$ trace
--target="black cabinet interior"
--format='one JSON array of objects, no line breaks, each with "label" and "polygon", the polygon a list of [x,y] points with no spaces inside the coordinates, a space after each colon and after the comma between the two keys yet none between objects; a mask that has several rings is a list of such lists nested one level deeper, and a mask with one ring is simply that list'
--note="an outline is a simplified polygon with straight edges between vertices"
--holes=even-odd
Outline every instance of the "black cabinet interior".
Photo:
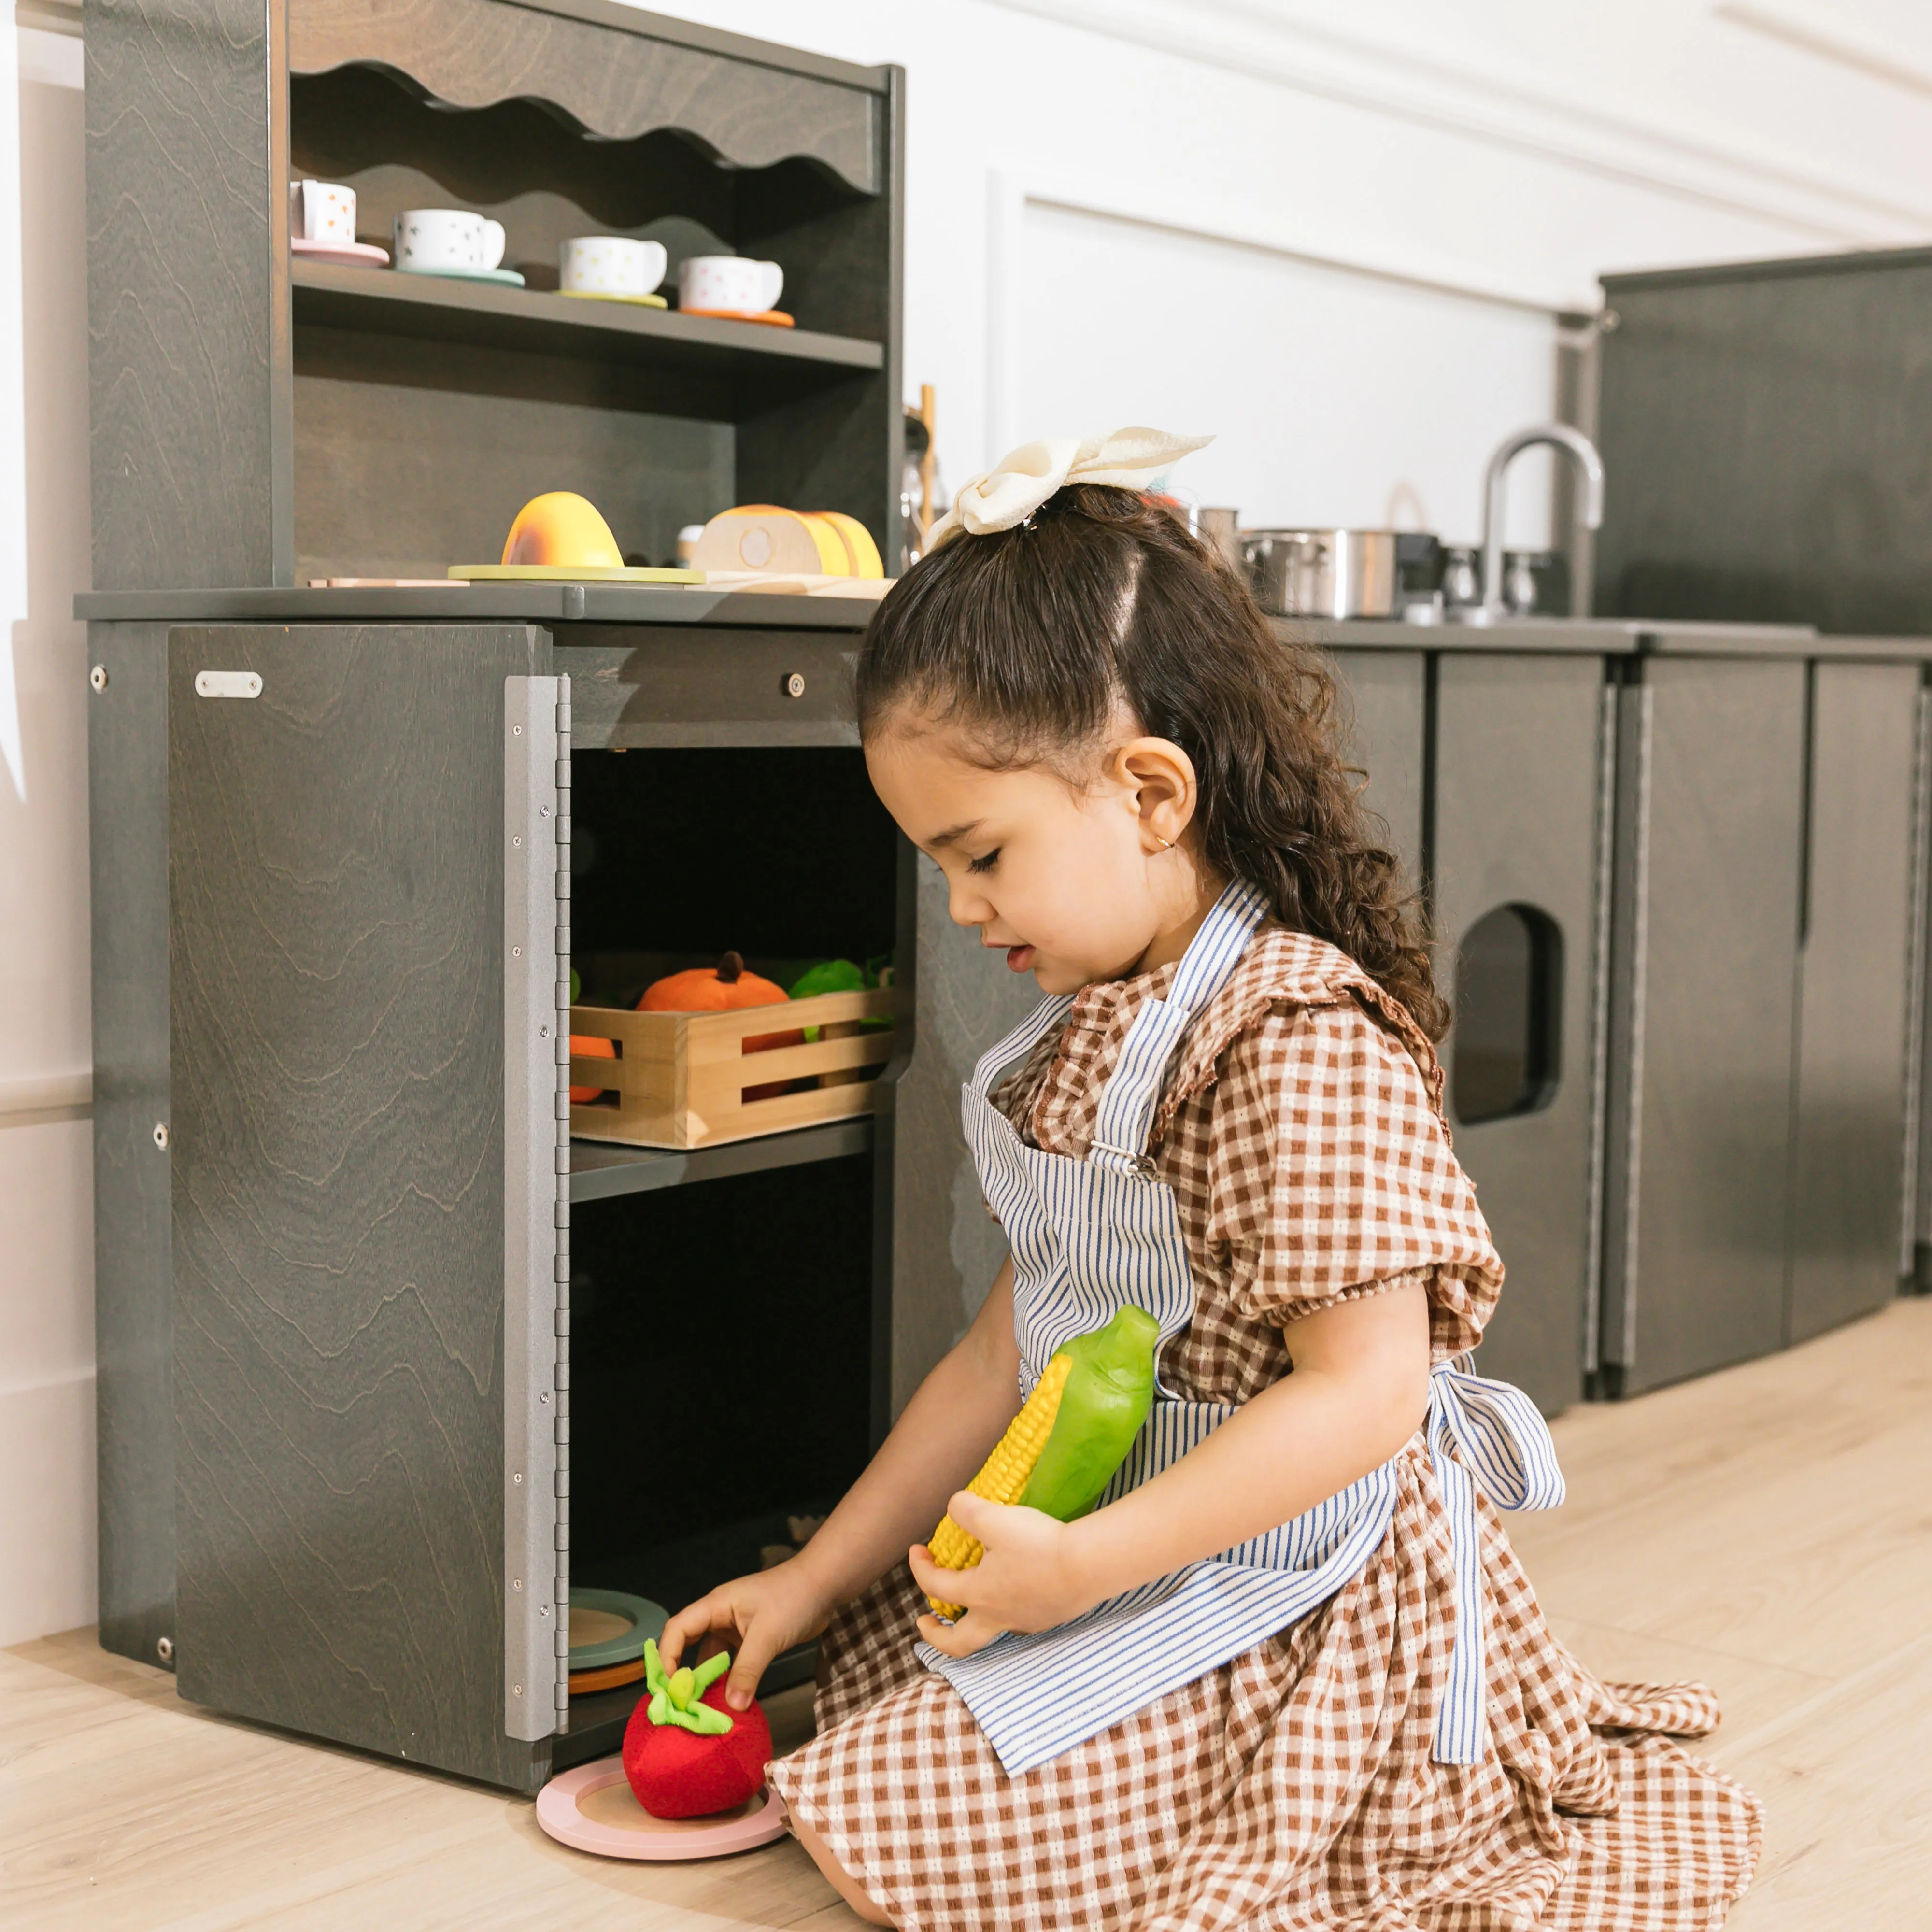
[{"label": "black cabinet interior", "polygon": [[868,782],[862,754],[854,748],[646,749],[578,753],[573,760],[572,955],[587,1000],[631,1004],[650,977],[680,966],[711,964],[728,948],[770,970],[830,956],[864,961],[892,949],[897,921],[898,832]]},{"label": "black cabinet interior", "polygon": [[761,1546],[788,1542],[788,1516],[824,1512],[857,1475],[867,1458],[872,1345],[872,1160],[862,1154],[584,1204],[574,1214],[572,1234],[572,1571],[581,1583],[638,1591],[674,1609],[718,1582],[758,1567]]}]

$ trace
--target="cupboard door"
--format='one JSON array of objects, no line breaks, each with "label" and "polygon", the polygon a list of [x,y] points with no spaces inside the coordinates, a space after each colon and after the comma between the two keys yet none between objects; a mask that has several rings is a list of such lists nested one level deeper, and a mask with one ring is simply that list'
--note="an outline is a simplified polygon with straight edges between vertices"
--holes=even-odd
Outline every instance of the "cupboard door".
[{"label": "cupboard door", "polygon": [[178,1676],[183,1694],[204,1705],[502,1784],[530,1788],[547,1772],[549,1744],[506,1736],[505,1282],[506,1185],[506,680],[548,672],[550,640],[533,626],[453,625],[177,628],[169,643],[170,1002]]},{"label": "cupboard door", "polygon": [[1801,662],[1682,657],[1646,660],[1643,683],[1622,691],[1600,1355],[1611,1388],[1631,1394],[1776,1351],[1784,1340],[1792,1099],[1805,765],[1806,667]]},{"label": "cupboard door", "polygon": [[1905,1150],[1906,1076],[1919,676],[1917,665],[1820,662],[1812,667],[1809,794],[1802,922],[1786,1342],[1798,1342],[1890,1301],[1904,1270],[1900,1225]]},{"label": "cupboard door", "polygon": [[1433,858],[1438,992],[1451,1003],[1455,1024],[1441,1048],[1457,1156],[1472,1179],[1506,1270],[1505,1284],[1477,1360],[1480,1373],[1516,1383],[1552,1414],[1581,1396],[1595,1256],[1597,1120],[1592,1049],[1600,929],[1599,825],[1606,758],[1604,668],[1598,658],[1444,653],[1438,670]]}]

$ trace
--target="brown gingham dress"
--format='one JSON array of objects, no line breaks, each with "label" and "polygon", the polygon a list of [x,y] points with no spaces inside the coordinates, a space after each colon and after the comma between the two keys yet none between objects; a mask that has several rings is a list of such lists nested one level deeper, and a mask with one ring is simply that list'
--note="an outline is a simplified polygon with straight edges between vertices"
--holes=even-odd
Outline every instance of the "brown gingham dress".
[{"label": "brown gingham dress", "polygon": [[[900,1928],[1256,1928],[1257,1932],[1694,1932],[1718,1924],[1748,1884],[1759,1852],[1761,1809],[1754,1796],[1671,1741],[1714,1729],[1717,1700],[1703,1685],[1604,1685],[1549,1631],[1495,1508],[1478,1492],[1485,1576],[1490,1754],[1478,1766],[1436,1763],[1430,1748],[1454,1633],[1451,1547],[1442,1499],[1420,1430],[1399,1456],[1400,1494],[1390,1534],[1364,1573],[1320,1609],[1193,1682],[1022,1776],[1008,1778],[958,1694],[912,1651],[922,1597],[902,1564],[838,1615],[824,1636],[815,1739],[773,1767],[773,1784]],[[1162,1375],[1181,1399],[1239,1403],[1292,1371],[1281,1327],[1324,1306],[1412,1282],[1425,1286],[1437,1361],[1476,1346],[1504,1276],[1471,1185],[1451,1154],[1434,1052],[1403,1009],[1337,950],[1270,923],[1184,1036],[1150,1144],[1160,1178],[1174,1190],[1196,1286],[1194,1317],[1164,1350]],[[1139,1004],[1172,983],[1174,967],[1089,988],[994,1099],[1024,1137],[1048,1151],[1084,1158],[1103,1085]]]}]

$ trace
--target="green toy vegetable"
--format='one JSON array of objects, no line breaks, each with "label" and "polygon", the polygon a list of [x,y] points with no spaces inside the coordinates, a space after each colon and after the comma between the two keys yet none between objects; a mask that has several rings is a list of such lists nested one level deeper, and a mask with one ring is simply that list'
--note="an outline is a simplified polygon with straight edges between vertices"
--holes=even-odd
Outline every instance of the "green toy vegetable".
[{"label": "green toy vegetable", "polygon": [[652,1724],[674,1724],[700,1735],[721,1735],[732,1729],[732,1720],[728,1714],[700,1701],[706,1689],[730,1669],[730,1654],[722,1652],[693,1668],[686,1666],[666,1675],[654,1640],[646,1640],[644,1649],[646,1684],[650,1695],[647,1716]]},{"label": "green toy vegetable", "polygon": [[[888,952],[868,959],[862,968],[850,960],[838,958],[817,962],[806,970],[788,989],[791,999],[797,1000],[824,994],[891,986],[894,982],[893,956]],[[857,1023],[862,1031],[889,1030],[892,1022],[884,1016],[874,1016],[862,1018]],[[806,1042],[813,1043],[821,1036],[821,1028],[809,1025],[803,1030]]]},{"label": "green toy vegetable", "polygon": [[[1130,1451],[1152,1406],[1158,1324],[1149,1312],[1132,1304],[1123,1306],[1106,1325],[1076,1336],[1056,1350],[1028,1400],[969,1486],[970,1492],[992,1501],[1037,1509],[1065,1522],[1090,1511]],[[983,1547],[946,1515],[928,1540],[932,1561],[943,1569],[966,1569],[980,1562]],[[960,1607],[935,1598],[929,1599],[939,1614],[957,1618]]]}]

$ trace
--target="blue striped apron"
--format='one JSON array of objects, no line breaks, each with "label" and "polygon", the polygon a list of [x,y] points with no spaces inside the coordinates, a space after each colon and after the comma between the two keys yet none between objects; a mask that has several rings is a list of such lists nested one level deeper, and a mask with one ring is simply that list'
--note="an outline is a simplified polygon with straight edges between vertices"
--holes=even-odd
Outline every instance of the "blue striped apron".
[{"label": "blue striped apron", "polygon": [[[1148,998],[1137,1012],[1100,1102],[1088,1157],[1079,1160],[1028,1146],[988,1098],[1002,1073],[1065,1022],[1071,996],[1052,998],[980,1060],[964,1092],[964,1122],[982,1187],[1011,1244],[1022,1399],[1030,1393],[1056,1348],[1132,1301],[1156,1318],[1162,1344],[1188,1327],[1194,1307],[1191,1274],[1173,1192],[1156,1178],[1147,1144],[1168,1064],[1190,1019],[1228,978],[1267,910],[1261,893],[1238,882],[1222,895],[1186,950],[1166,999]],[[917,1654],[958,1690],[1011,1776],[1044,1762],[1306,1616],[1361,1574],[1388,1534],[1398,1494],[1394,1459],[1300,1516],[1234,1547],[1109,1600],[1065,1624],[1036,1634],[1006,1633],[970,1658],[952,1660],[922,1641]],[[1470,1373],[1467,1354],[1432,1372],[1426,1442],[1448,1514],[1455,1570],[1455,1624],[1450,1671],[1435,1727],[1432,1756],[1442,1762],[1477,1764],[1487,1750],[1481,1555],[1474,1485],[1502,1509],[1552,1508],[1563,1500],[1563,1481],[1543,1418],[1520,1390]],[[1228,1418],[1233,1405],[1183,1400],[1158,1382],[1152,1414],[1101,1506],[1170,1466]]]}]

